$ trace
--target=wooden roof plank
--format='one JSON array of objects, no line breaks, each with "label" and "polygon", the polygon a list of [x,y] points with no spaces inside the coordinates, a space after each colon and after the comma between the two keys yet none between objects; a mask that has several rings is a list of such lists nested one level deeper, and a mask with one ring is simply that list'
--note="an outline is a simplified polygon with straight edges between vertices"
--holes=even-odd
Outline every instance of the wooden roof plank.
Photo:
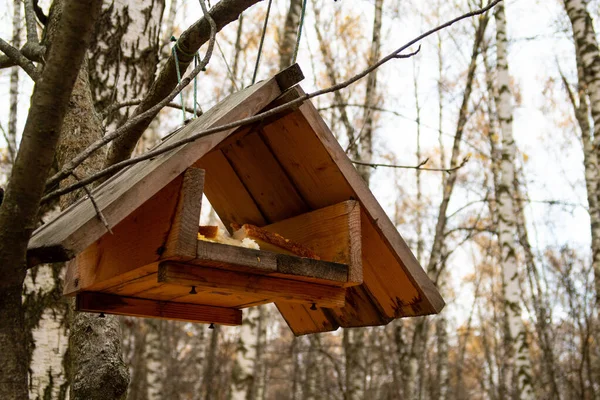
[{"label": "wooden roof plank", "polygon": [[[236,129],[235,128],[204,137],[151,159],[143,161],[123,170],[99,186],[93,191],[96,203],[104,215],[110,226],[114,226],[156,193],[163,187],[213,148]],[[83,198],[64,211],[55,219],[39,228],[32,237],[29,244],[28,258],[30,263],[65,261],[73,257],[105,233],[105,227],[97,217],[96,212],[89,199]],[[216,126],[225,124],[254,115],[280,95],[288,87],[280,87],[278,80],[282,82],[282,76],[287,76],[283,81],[287,84],[298,83],[297,67],[280,72],[279,78],[275,77],[258,83],[230,96],[168,138],[161,145],[186,138],[200,131]],[[296,80],[289,78],[288,75],[297,76]]]},{"label": "wooden roof plank", "polygon": [[[312,129],[317,135],[355,193],[368,217],[368,221],[379,235],[382,242],[386,244],[393,253],[400,267],[406,272],[406,276],[420,292],[422,302],[420,306],[421,314],[436,313],[442,310],[445,304],[436,287],[426,274],[401,236],[356,170],[344,151],[327,126],[312,103],[308,100],[299,108],[299,112],[305,117]],[[395,271],[387,271],[386,275],[392,276]],[[301,93],[301,88],[294,89]]]}]

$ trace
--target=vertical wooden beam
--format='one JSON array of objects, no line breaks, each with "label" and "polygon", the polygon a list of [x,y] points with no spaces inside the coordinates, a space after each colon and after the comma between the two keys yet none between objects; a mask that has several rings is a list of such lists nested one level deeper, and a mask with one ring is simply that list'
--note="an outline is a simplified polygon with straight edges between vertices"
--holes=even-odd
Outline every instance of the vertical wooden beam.
[{"label": "vertical wooden beam", "polygon": [[197,235],[201,212],[201,208],[204,185],[205,171],[198,168],[190,167],[184,173],[176,211],[166,243],[164,252],[161,258],[170,258],[175,257],[181,260],[188,260],[196,257],[197,239]]}]

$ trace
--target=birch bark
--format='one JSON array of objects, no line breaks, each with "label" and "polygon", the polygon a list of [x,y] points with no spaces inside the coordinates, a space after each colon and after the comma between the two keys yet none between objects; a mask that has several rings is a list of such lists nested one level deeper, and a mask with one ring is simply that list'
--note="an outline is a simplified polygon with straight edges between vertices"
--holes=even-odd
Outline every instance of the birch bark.
[{"label": "birch bark", "polygon": [[496,103],[502,143],[499,186],[497,190],[498,236],[501,249],[501,261],[505,309],[504,338],[506,382],[509,387],[504,390],[515,398],[524,399],[533,399],[532,374],[526,328],[523,321],[521,305],[522,293],[519,282],[523,272],[524,266],[519,263],[517,256],[518,235],[517,228],[517,214],[515,204],[515,193],[513,185],[515,178],[515,161],[516,147],[513,135],[513,116],[512,95],[510,87],[510,77],[508,68],[506,22],[504,3],[499,3],[495,10],[496,27],[497,77],[498,91]]},{"label": "birch bark", "polygon": [[585,120],[589,118],[588,114],[578,116],[582,133],[586,187],[587,188],[591,229],[592,245],[592,266],[594,271],[596,296],[596,308],[600,308],[600,195],[599,191],[600,185],[600,167],[599,163],[600,145],[600,52],[592,19],[586,7],[587,3],[583,0],[564,0],[564,5],[572,26],[577,62],[580,94],[585,94],[580,98],[584,103],[588,101],[593,127]]}]

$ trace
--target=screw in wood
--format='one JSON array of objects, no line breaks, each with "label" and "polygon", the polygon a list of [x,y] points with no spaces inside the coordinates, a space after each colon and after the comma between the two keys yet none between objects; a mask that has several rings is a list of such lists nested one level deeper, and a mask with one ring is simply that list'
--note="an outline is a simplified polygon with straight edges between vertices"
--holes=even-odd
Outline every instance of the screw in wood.
[{"label": "screw in wood", "polygon": [[316,304],[314,303],[313,302],[310,308],[310,310],[317,310]]},{"label": "screw in wood", "polygon": [[215,324],[211,323],[210,322],[209,329],[214,329],[214,325]]},{"label": "screw in wood", "polygon": [[192,286],[190,291],[189,294],[197,294],[197,292],[195,286]]}]

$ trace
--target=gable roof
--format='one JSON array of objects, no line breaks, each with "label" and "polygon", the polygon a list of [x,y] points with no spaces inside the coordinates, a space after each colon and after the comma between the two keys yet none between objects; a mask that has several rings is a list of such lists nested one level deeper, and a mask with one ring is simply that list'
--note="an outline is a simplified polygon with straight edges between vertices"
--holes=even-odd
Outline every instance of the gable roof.
[{"label": "gable roof", "polygon": [[[298,108],[276,119],[237,129],[232,129],[204,137],[152,159],[138,163],[122,171],[95,189],[94,198],[110,225],[114,226],[193,164],[206,170],[205,194],[226,226],[231,222],[250,223],[261,226],[351,199],[360,201],[361,212],[363,284],[347,288],[346,305],[342,308],[311,310],[302,304],[277,303],[278,308],[294,332],[298,334],[335,330],[339,327],[369,326],[386,324],[395,318],[437,313],[445,306],[441,296],[358,173],[311,102],[307,100]],[[83,199],[63,211],[56,219],[36,230],[30,242],[28,256],[39,261],[57,261],[71,258],[106,233],[106,229],[98,218],[91,202]],[[286,69],[276,77],[259,83],[232,95],[175,133],[161,144],[171,143],[203,130],[254,115],[267,107],[289,87],[297,83],[297,71],[286,74]],[[297,85],[286,93],[287,99],[304,94]]]}]

